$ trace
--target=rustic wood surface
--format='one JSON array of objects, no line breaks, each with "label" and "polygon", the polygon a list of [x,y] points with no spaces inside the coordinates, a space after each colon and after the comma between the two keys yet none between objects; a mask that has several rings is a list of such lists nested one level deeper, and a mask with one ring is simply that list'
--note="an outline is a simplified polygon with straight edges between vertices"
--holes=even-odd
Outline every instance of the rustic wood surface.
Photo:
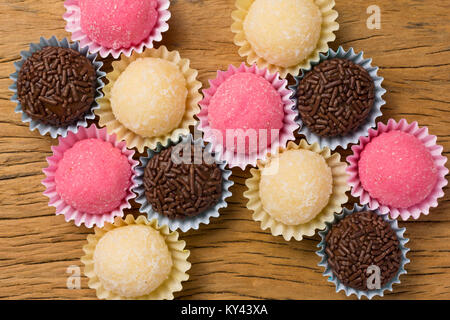
[{"label": "rustic wood surface", "polygon": [[[96,293],[87,287],[87,279],[83,276],[81,289],[70,290],[66,288],[67,266],[81,264],[79,260],[86,237],[92,230],[65,222],[63,216],[54,216],[54,207],[48,207],[41,182],[44,176],[41,169],[47,166],[45,158],[51,154],[50,147],[58,142],[48,136],[42,137],[36,131],[30,132],[27,124],[22,123],[20,115],[14,113],[14,104],[9,100],[11,96],[9,74],[13,72],[13,62],[19,59],[19,52],[27,49],[30,42],[37,42],[40,36],[62,38],[70,35],[64,30],[65,22],[62,18],[64,9],[62,0],[0,0],[0,299],[94,299]],[[337,0],[340,29],[331,47],[335,49],[340,45],[364,51],[380,69],[387,92],[383,120],[404,118],[429,127],[430,132],[438,136],[438,143],[444,146],[444,153],[448,156],[450,151],[450,27],[448,20],[450,5],[448,1],[406,0],[402,1],[380,0],[369,2],[362,0]],[[245,190],[244,182],[249,172],[234,169],[232,195],[228,207],[208,225],[182,235],[191,251],[191,263],[190,278],[176,297],[183,299],[349,299],[342,293],[336,294],[334,286],[322,275],[323,269],[317,266],[319,259],[315,254],[318,236],[302,240],[286,242],[280,237],[273,237],[252,220],[242,195]],[[172,0],[170,29],[164,36],[163,43],[171,50],[179,50],[182,56],[191,59],[191,65],[199,71],[199,77],[205,87],[217,70],[244,61],[238,55],[230,28],[234,0]],[[399,222],[407,229],[406,236],[411,239],[409,245],[411,262],[407,267],[408,274],[401,277],[401,284],[394,286],[394,291],[384,297],[394,299],[450,299],[450,197],[448,192],[429,216],[423,216],[417,221]],[[381,9],[381,30],[369,30],[366,26],[366,7],[376,3]],[[136,208],[127,212],[137,214]]]}]

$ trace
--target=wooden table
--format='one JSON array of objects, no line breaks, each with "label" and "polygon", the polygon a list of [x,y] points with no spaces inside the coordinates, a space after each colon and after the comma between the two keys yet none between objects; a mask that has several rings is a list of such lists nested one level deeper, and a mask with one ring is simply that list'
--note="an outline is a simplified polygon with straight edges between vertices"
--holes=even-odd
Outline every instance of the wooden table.
[{"label": "wooden table", "polygon": [[[13,62],[19,59],[19,51],[27,50],[29,42],[37,42],[40,36],[66,38],[63,0],[0,0],[0,262],[0,299],[93,299],[96,293],[87,287],[87,280],[84,276],[81,281],[82,289],[69,290],[66,286],[67,268],[71,265],[81,265],[82,247],[92,230],[65,222],[63,216],[54,216],[54,207],[48,207],[41,183],[47,156],[51,155],[50,147],[58,141],[31,131],[19,115],[14,113],[14,104],[9,100],[11,96],[9,74],[13,72]],[[340,45],[364,51],[381,69],[379,73],[385,78],[383,85],[387,89],[383,120],[404,118],[429,127],[430,132],[438,136],[438,143],[444,146],[444,152],[448,157],[450,148],[450,27],[448,20],[450,5],[448,1],[405,1],[377,0],[369,3],[363,0],[337,1],[340,29],[337,33],[337,40],[330,46],[335,49]],[[315,254],[318,236],[298,241],[287,242],[260,229],[260,225],[252,220],[243,197],[248,170],[235,169],[233,173],[233,195],[226,209],[208,225],[182,235],[191,254],[192,267],[190,277],[176,297],[183,299],[349,299],[342,293],[336,294],[334,286],[322,275],[323,269],[317,266],[319,259]],[[225,69],[230,64],[238,65],[243,59],[238,56],[230,28],[234,0],[172,0],[170,30],[165,34],[163,43],[171,50],[179,50],[182,56],[191,59],[191,66],[199,70],[199,77],[205,87],[208,79],[215,77],[216,70]],[[386,299],[450,299],[450,195],[439,200],[440,206],[416,221],[399,222],[407,229],[406,236],[410,238],[410,263],[407,267],[408,274],[401,277],[402,284],[394,286],[394,293],[387,293]],[[368,4],[377,4],[381,9],[381,30],[369,30],[366,26]],[[136,208],[127,212],[137,214]]]}]

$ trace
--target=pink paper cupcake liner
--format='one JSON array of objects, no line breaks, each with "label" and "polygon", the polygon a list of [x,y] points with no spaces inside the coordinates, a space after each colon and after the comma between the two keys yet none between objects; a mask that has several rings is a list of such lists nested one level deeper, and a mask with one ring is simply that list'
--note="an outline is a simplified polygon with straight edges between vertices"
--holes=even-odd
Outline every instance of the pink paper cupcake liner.
[{"label": "pink paper cupcake liner", "polygon": [[[417,122],[412,122],[410,125],[404,118],[397,122],[393,119],[389,119],[387,125],[380,122],[377,125],[377,129],[370,129],[367,137],[360,137],[359,144],[352,147],[353,155],[346,157],[349,164],[347,171],[349,175],[349,183],[352,188],[351,193],[354,197],[359,197],[361,205],[367,204],[371,210],[378,210],[380,214],[389,214],[394,219],[400,216],[404,221],[411,217],[417,219],[422,213],[428,216],[430,207],[437,207],[438,203],[438,199],[444,195],[443,188],[448,182],[445,177],[449,171],[445,166],[447,158],[442,155],[443,147],[436,144],[437,137],[428,133],[428,128],[424,127],[420,128]],[[359,176],[358,164],[361,152],[368,143],[374,138],[385,132],[396,131],[396,130],[405,132],[413,135],[419,139],[429,151],[433,158],[439,174],[438,180],[434,188],[427,198],[418,204],[407,208],[396,208],[379,203],[376,199],[372,198],[366,190],[362,186]]]},{"label": "pink paper cupcake liner", "polygon": [[116,60],[122,53],[128,57],[135,51],[138,53],[142,53],[145,48],[153,48],[153,43],[154,41],[158,42],[162,40],[162,33],[168,30],[169,26],[167,22],[170,19],[171,15],[168,9],[170,5],[170,0],[158,0],[158,5],[157,9],[158,13],[158,20],[148,37],[141,41],[138,45],[134,45],[128,48],[113,49],[104,47],[92,40],[82,31],[80,21],[80,13],[79,0],[67,0],[63,3],[66,9],[66,13],[63,15],[63,19],[67,21],[65,29],[68,32],[72,33],[71,39],[74,41],[79,41],[82,48],[83,47],[88,46],[91,53],[98,53],[102,58],[106,58],[110,53]]},{"label": "pink paper cupcake liner", "polygon": [[[137,186],[135,179],[136,173],[135,168],[138,164],[138,161],[133,160],[134,150],[127,149],[125,141],[116,141],[115,134],[108,136],[106,128],[99,129],[93,124],[87,128],[81,127],[76,135],[70,131],[66,138],[61,137],[58,139],[59,143],[57,146],[52,146],[53,156],[46,158],[49,166],[42,170],[47,177],[41,182],[46,188],[44,195],[49,198],[49,206],[56,207],[56,215],[64,215],[67,222],[73,220],[76,226],[83,224],[89,228],[94,226],[103,227],[105,222],[113,223],[115,217],[123,217],[123,210],[131,207],[129,200],[135,198],[136,196],[132,189]],[[127,157],[132,169],[132,173],[131,182],[126,197],[118,208],[109,213],[103,214],[91,214],[79,211],[65,203],[56,191],[55,176],[59,161],[62,159],[65,151],[70,149],[76,142],[90,138],[96,138],[110,143],[122,152]]]},{"label": "pink paper cupcake liner", "polygon": [[[287,80],[280,78],[278,73],[270,73],[267,68],[261,69],[254,64],[249,67],[243,63],[237,68],[231,64],[227,71],[218,71],[215,79],[209,81],[210,88],[203,90],[204,98],[200,103],[201,111],[197,116],[199,119],[198,129],[204,133],[203,139],[212,144],[212,151],[220,155],[220,160],[226,161],[230,167],[239,167],[244,170],[247,165],[255,166],[257,161],[265,158],[268,152],[275,153],[279,147],[286,147],[288,140],[295,140],[294,131],[299,127],[295,121],[296,113],[293,109],[295,103],[290,98],[293,92],[287,88]],[[216,143],[212,129],[209,124],[208,117],[208,107],[211,99],[214,95],[221,84],[228,78],[237,73],[253,73],[261,76],[267,80],[280,94],[284,107],[284,117],[283,121],[284,125],[279,134],[278,142],[273,143],[267,148],[256,153],[246,154],[238,153],[228,150],[220,143]]]}]

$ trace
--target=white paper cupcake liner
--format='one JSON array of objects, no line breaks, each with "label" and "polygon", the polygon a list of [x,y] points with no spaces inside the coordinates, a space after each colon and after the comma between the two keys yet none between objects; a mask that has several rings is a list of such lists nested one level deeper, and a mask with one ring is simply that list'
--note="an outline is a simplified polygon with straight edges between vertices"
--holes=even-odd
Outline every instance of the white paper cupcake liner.
[{"label": "white paper cupcake liner", "polygon": [[[22,113],[22,121],[29,124],[30,131],[38,130],[41,135],[45,135],[48,133],[52,138],[56,138],[58,136],[66,137],[68,132],[77,133],[79,128],[88,126],[87,120],[91,120],[95,118],[93,110],[98,109],[99,107],[97,100],[104,96],[100,90],[105,86],[101,78],[107,74],[101,70],[103,63],[99,61],[96,61],[97,55],[88,53],[88,48],[86,47],[81,48],[79,42],[70,43],[66,37],[60,41],[54,36],[49,39],[41,37],[39,43],[31,43],[29,51],[22,51],[20,54],[22,58],[21,60],[14,63],[16,71],[9,77],[15,82],[9,88],[14,94],[10,100],[17,104],[15,111],[17,113]],[[96,89],[95,98],[89,111],[85,114],[83,118],[79,120],[75,123],[68,126],[54,126],[43,123],[37,120],[33,120],[29,115],[24,112],[21,104],[19,101],[17,93],[17,82],[20,70],[24,62],[35,52],[50,46],[55,47],[70,48],[80,53],[91,61],[96,72]]]},{"label": "white paper cupcake liner", "polygon": [[[291,98],[293,92],[287,88],[287,80],[280,78],[278,73],[270,73],[267,68],[260,69],[254,64],[249,67],[243,63],[238,67],[230,65],[226,71],[218,71],[216,78],[209,81],[211,87],[203,90],[204,98],[200,103],[201,109],[197,116],[199,120],[198,129],[204,132],[203,140],[212,143],[212,150],[216,153],[220,155],[220,159],[225,160],[230,168],[239,166],[243,171],[247,165],[256,166],[257,160],[264,160],[268,153],[276,153],[279,147],[285,148],[289,140],[295,140],[294,131],[299,127],[295,121],[294,102]],[[210,101],[216,92],[219,86],[227,79],[237,73],[251,73],[259,75],[269,82],[280,95],[283,105],[284,114],[283,127],[280,131],[278,141],[274,142],[265,149],[250,154],[244,153],[238,153],[233,150],[227,150],[220,141],[215,141],[214,129],[210,127],[208,116],[208,109]]]},{"label": "white paper cupcake liner", "polygon": [[[117,140],[114,134],[108,136],[106,128],[98,129],[94,123],[87,128],[81,128],[77,134],[73,133],[69,133],[67,137],[59,137],[59,144],[56,146],[52,146],[53,156],[47,157],[48,167],[42,170],[46,177],[42,182],[46,189],[43,194],[49,198],[49,206],[55,207],[56,215],[64,215],[66,221],[68,222],[73,220],[76,226],[81,226],[83,223],[88,229],[94,226],[103,227],[105,222],[113,223],[116,217],[122,217],[125,209],[131,208],[130,200],[136,197],[132,190],[137,185],[135,181],[137,161],[133,159],[134,151],[126,148],[126,142]],[[72,207],[63,200],[56,190],[55,176],[59,162],[64,157],[64,152],[72,147],[77,141],[93,138],[111,143],[114,147],[118,149],[127,157],[132,173],[130,180],[130,185],[127,190],[127,195],[121,202],[120,206],[110,212],[102,214],[92,214],[80,211]]]},{"label": "white paper cupcake liner", "polygon": [[402,258],[400,264],[398,272],[391,280],[378,290],[370,290],[364,291],[355,289],[347,286],[340,282],[340,281],[333,273],[331,268],[328,263],[328,257],[325,251],[326,247],[326,236],[331,229],[333,225],[337,223],[345,217],[355,212],[367,211],[371,210],[366,206],[360,206],[355,204],[352,211],[345,208],[343,210],[340,214],[335,214],[334,222],[326,222],[326,228],[322,231],[320,231],[321,241],[317,246],[321,249],[315,253],[321,258],[321,261],[318,265],[326,268],[322,275],[328,277],[328,281],[334,283],[336,287],[336,292],[344,291],[347,297],[353,294],[360,299],[364,296],[371,300],[374,296],[379,296],[383,297],[385,290],[393,291],[393,284],[400,283],[399,275],[406,274],[405,265],[411,261],[406,256],[409,249],[404,246],[410,240],[404,237],[405,228],[399,228],[398,225],[397,220],[392,220],[387,217],[387,215],[382,215],[384,221],[388,222],[396,234],[399,241],[402,254]]},{"label": "white paper cupcake liner", "polygon": [[176,219],[170,218],[163,214],[156,212],[148,202],[145,193],[145,189],[143,180],[144,176],[144,172],[149,160],[156,154],[160,153],[164,149],[172,145],[175,145],[180,143],[184,144],[188,143],[189,144],[200,145],[204,148],[204,152],[212,153],[212,145],[210,144],[205,145],[201,138],[194,140],[193,135],[179,137],[179,141],[175,143],[171,142],[168,146],[164,147],[160,144],[158,146],[156,150],[147,149],[147,156],[140,158],[140,165],[136,169],[136,176],[135,180],[137,185],[133,190],[137,195],[136,202],[140,204],[139,212],[147,214],[149,220],[156,218],[160,226],[167,225],[170,229],[172,231],[179,229],[183,232],[185,232],[192,229],[197,230],[201,224],[209,224],[211,218],[220,216],[219,209],[227,207],[227,203],[225,199],[233,195],[229,189],[234,183],[229,179],[232,173],[231,170],[225,170],[226,162],[219,159],[218,155],[214,153],[214,157],[222,172],[222,194],[220,200],[213,206],[195,216],[182,219]]},{"label": "white paper cupcake liner", "polygon": [[[317,142],[321,148],[328,147],[333,151],[340,145],[343,149],[347,149],[348,144],[352,144],[357,143],[360,137],[368,135],[368,130],[376,126],[376,119],[382,115],[381,108],[385,103],[382,97],[386,91],[381,85],[384,78],[377,76],[378,68],[371,65],[372,59],[363,57],[363,52],[355,53],[353,47],[346,51],[340,46],[336,52],[330,48],[327,54],[320,53],[320,60],[317,62],[311,62],[311,67],[301,70],[301,75],[294,77],[296,84],[289,87],[294,92],[292,98],[295,102],[294,109],[297,113],[296,121],[300,127],[297,133],[304,135],[310,144]],[[301,79],[315,66],[326,60],[334,58],[347,59],[363,67],[369,74],[373,80],[375,88],[374,93],[374,104],[364,123],[360,125],[357,129],[344,136],[327,137],[323,137],[311,131],[302,121],[298,112],[298,100],[296,96]]]},{"label": "white paper cupcake liner", "polygon": [[66,13],[63,15],[63,19],[67,22],[65,29],[68,32],[72,33],[72,40],[80,42],[82,46],[88,46],[91,53],[98,53],[103,59],[110,55],[116,60],[122,53],[129,58],[133,51],[141,54],[145,48],[153,48],[153,42],[158,42],[162,40],[162,33],[167,31],[169,28],[167,21],[170,19],[171,15],[168,9],[170,5],[170,0],[158,0],[158,5],[157,9],[158,13],[158,20],[149,35],[138,44],[127,48],[113,49],[104,47],[90,39],[81,29],[79,0],[67,0],[63,3],[66,9]]}]

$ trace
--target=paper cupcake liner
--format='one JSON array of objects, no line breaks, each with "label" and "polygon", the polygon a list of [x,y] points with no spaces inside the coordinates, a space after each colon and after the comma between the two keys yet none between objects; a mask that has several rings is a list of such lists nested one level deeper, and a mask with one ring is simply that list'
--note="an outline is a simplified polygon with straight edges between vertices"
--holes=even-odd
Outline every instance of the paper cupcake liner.
[{"label": "paper cupcake liner", "polygon": [[[231,170],[225,170],[226,162],[219,160],[215,154],[216,162],[222,171],[222,195],[219,201],[213,206],[204,211],[198,215],[191,217],[187,217],[183,219],[176,219],[170,218],[163,214],[156,212],[148,202],[145,193],[145,189],[143,180],[145,168],[150,160],[156,154],[160,153],[164,148],[160,145],[155,151],[147,149],[147,156],[139,158],[141,165],[136,168],[136,178],[137,186],[133,191],[138,194],[135,201],[141,205],[139,211],[147,214],[149,220],[156,218],[158,221],[159,225],[167,225],[172,232],[179,229],[183,232],[193,229],[197,230],[202,222],[204,224],[209,224],[210,218],[220,216],[219,209],[227,207],[227,203],[225,199],[233,195],[229,189],[233,184],[233,182],[229,179],[232,173]],[[183,136],[179,143],[188,144],[200,145],[205,148],[205,152],[211,153],[211,144],[209,144],[205,147],[203,140],[201,138],[194,140],[191,134],[190,136]],[[178,143],[172,143],[173,146]]]},{"label": "paper cupcake liner", "polygon": [[[210,88],[203,90],[204,98],[200,103],[201,109],[200,113],[197,115],[199,119],[199,124],[198,129],[203,131],[204,135],[203,139],[212,144],[212,151],[220,155],[221,159],[226,161],[230,167],[239,167],[244,170],[247,165],[255,166],[258,159],[264,159],[268,152],[274,153],[280,147],[285,147],[289,140],[295,140],[294,132],[298,127],[295,118],[296,114],[293,110],[294,102],[290,99],[292,92],[287,87],[287,80],[279,78],[278,72],[274,74],[265,69],[260,69],[255,65],[248,67],[243,63],[237,68],[230,64],[228,71],[217,71],[217,77],[213,80],[209,80]],[[234,152],[225,148],[221,142],[216,142],[214,137],[213,130],[210,126],[208,118],[208,109],[210,101],[216,92],[219,86],[228,78],[237,73],[251,73],[259,75],[266,79],[277,90],[281,97],[284,110],[283,128],[280,130],[278,142],[274,142],[267,148],[256,153],[247,154]]]},{"label": "paper cupcake liner", "polygon": [[[57,146],[52,146],[53,155],[46,158],[49,166],[42,170],[47,177],[41,182],[46,188],[43,194],[49,198],[49,206],[56,207],[56,215],[64,215],[67,222],[73,220],[76,226],[84,224],[88,229],[95,225],[101,227],[107,222],[114,223],[114,217],[123,217],[123,210],[131,207],[129,200],[137,197],[132,190],[136,185],[135,176],[135,168],[139,162],[133,160],[134,150],[127,149],[125,142],[116,139],[115,135],[108,135],[105,129],[99,129],[93,124],[87,128],[81,128],[77,134],[69,133],[67,137],[58,139],[59,143]],[[132,172],[131,182],[126,197],[118,208],[106,214],[89,214],[78,210],[65,203],[56,190],[55,176],[59,161],[63,158],[64,152],[72,147],[77,141],[94,138],[109,142],[126,156],[131,166]]]},{"label": "paper cupcake liner", "polygon": [[[103,96],[101,89],[105,86],[101,79],[107,74],[100,69],[104,64],[100,61],[96,61],[97,55],[88,53],[88,48],[86,47],[81,48],[79,42],[70,43],[66,37],[60,41],[54,36],[48,39],[41,37],[39,43],[31,43],[29,51],[22,51],[20,54],[22,59],[14,63],[14,66],[16,71],[9,76],[15,82],[8,88],[14,93],[11,99],[14,103],[18,103],[15,109],[15,113],[22,113],[22,122],[26,123],[30,123],[30,131],[38,130],[40,134],[44,136],[48,133],[53,138],[59,136],[66,137],[68,132],[78,133],[78,128],[88,126],[87,120],[91,120],[95,118],[93,110],[100,108],[97,102]],[[37,120],[33,120],[29,115],[24,112],[21,104],[19,101],[17,91],[17,83],[20,70],[24,62],[35,52],[50,46],[55,47],[70,48],[78,52],[89,59],[92,63],[96,72],[96,89],[95,98],[89,111],[85,114],[83,118],[79,120],[75,123],[68,126],[54,126],[42,123]]]},{"label": "paper cupcake liner", "polygon": [[[316,229],[324,229],[326,225],[325,223],[333,220],[335,212],[340,212],[343,205],[347,202],[348,198],[345,193],[351,188],[347,185],[346,163],[340,161],[340,154],[331,152],[329,148],[325,148],[321,149],[317,143],[309,145],[303,138],[298,145],[293,142],[289,142],[286,149],[280,148],[277,154],[271,155],[264,161],[258,161],[258,169],[250,169],[252,177],[248,178],[245,183],[248,189],[243,195],[248,199],[247,208],[253,212],[253,220],[261,222],[262,231],[269,227],[273,236],[282,235],[286,241],[290,241],[292,237],[298,241],[302,240],[304,236],[313,236]],[[261,174],[260,169],[269,164],[271,159],[276,157],[280,154],[287,150],[297,150],[303,149],[315,152],[322,156],[332,171],[333,183],[332,193],[326,207],[312,220],[307,223],[293,226],[284,224],[274,219],[269,213],[265,211],[261,202],[259,191],[259,187]]]},{"label": "paper cupcake liner", "polygon": [[246,57],[248,65],[255,63],[261,68],[266,68],[272,73],[278,72],[283,79],[289,74],[297,76],[301,68],[306,69],[310,67],[311,62],[319,62],[319,52],[325,52],[329,49],[328,42],[334,41],[336,37],[334,33],[339,29],[339,25],[336,21],[338,14],[333,8],[335,5],[335,0],[314,0],[322,14],[323,21],[322,21],[320,37],[314,51],[310,53],[308,57],[296,65],[287,68],[271,64],[263,58],[258,56],[247,39],[243,28],[244,22],[248,12],[251,6],[255,0],[236,0],[235,5],[237,9],[232,14],[233,23],[231,27],[231,31],[236,34],[234,38],[234,42],[239,48],[238,54],[242,57]]},{"label": "paper cupcake liner", "polygon": [[[355,144],[361,136],[367,136],[369,129],[376,126],[376,119],[382,115],[381,108],[385,103],[382,97],[386,91],[382,86],[383,78],[377,75],[378,67],[371,66],[372,58],[363,58],[363,52],[355,53],[353,47],[346,51],[340,46],[336,52],[330,48],[326,54],[320,54],[320,60],[316,62],[312,62],[309,68],[301,70],[301,75],[294,77],[296,84],[289,87],[294,93],[292,98],[295,102],[296,120],[300,127],[297,133],[304,135],[309,143],[318,143],[322,147],[328,147],[334,151],[340,145],[343,149],[347,149],[348,144]],[[364,123],[360,125],[357,129],[344,136],[328,137],[323,137],[311,131],[302,121],[298,112],[298,105],[297,92],[301,79],[315,66],[326,60],[334,58],[347,59],[361,66],[368,72],[374,83],[374,101],[373,106]]]},{"label": "paper cupcake liner", "polygon": [[399,228],[398,225],[397,220],[391,220],[386,215],[382,216],[384,221],[388,222],[393,230],[396,234],[400,244],[400,248],[402,253],[402,257],[398,272],[392,279],[381,288],[377,290],[368,290],[364,291],[355,289],[344,285],[333,273],[331,268],[328,263],[328,257],[325,251],[326,247],[326,242],[325,238],[332,227],[334,225],[347,216],[356,212],[367,211],[370,209],[366,206],[361,206],[354,204],[353,210],[343,209],[343,212],[334,215],[334,220],[326,223],[326,229],[318,232],[321,237],[321,241],[317,247],[321,249],[315,253],[322,259],[318,265],[326,268],[322,275],[328,277],[328,281],[335,284],[337,293],[343,290],[347,296],[354,294],[360,299],[364,296],[371,300],[375,296],[379,296],[383,297],[385,290],[393,291],[392,285],[400,282],[399,278],[401,274],[406,274],[405,265],[411,261],[405,255],[410,250],[404,246],[410,240],[404,237],[405,228]]},{"label": "paper cupcake liner", "polygon": [[[142,54],[133,53],[130,57],[123,57],[119,60],[112,63],[113,70],[105,76],[109,82],[104,89],[105,96],[99,100],[100,108],[94,112],[99,116],[99,124],[101,127],[106,126],[109,133],[115,133],[118,139],[126,141],[128,148],[137,148],[140,153],[144,153],[144,148],[156,149],[158,145],[166,146],[172,141],[178,141],[179,137],[190,133],[189,127],[194,125],[197,121],[193,118],[200,110],[198,104],[202,97],[198,90],[201,88],[201,83],[196,79],[199,71],[189,68],[190,60],[181,58],[178,51],[168,51],[165,46],[161,46],[157,49],[148,49]],[[178,127],[168,134],[163,136],[155,137],[143,137],[137,134],[126,127],[119,121],[115,117],[110,104],[110,94],[115,82],[128,65],[137,59],[145,57],[149,57],[165,59],[177,65],[184,76],[186,80],[188,93],[186,100],[186,108],[185,113]]]},{"label": "paper cupcake liner", "polygon": [[158,20],[148,37],[142,40],[138,45],[134,45],[128,48],[113,49],[104,47],[91,39],[81,30],[79,0],[65,0],[64,5],[66,11],[62,18],[67,21],[65,30],[72,34],[71,39],[74,41],[80,41],[82,46],[88,46],[90,52],[99,54],[103,59],[110,55],[116,60],[122,53],[129,58],[132,52],[142,53],[145,48],[153,48],[153,42],[158,42],[162,40],[162,33],[167,31],[169,28],[167,21],[170,19],[171,15],[169,10],[170,2],[169,0],[158,0],[158,5],[157,9],[158,13]]},{"label": "paper cupcake liner", "polygon": [[[352,187],[351,194],[355,197],[359,197],[361,204],[367,204],[371,210],[377,210],[382,214],[386,214],[390,213],[391,218],[395,219],[400,216],[404,221],[412,217],[417,220],[422,213],[428,216],[430,207],[437,207],[438,203],[438,198],[444,196],[443,188],[448,182],[445,177],[449,171],[445,166],[448,158],[442,155],[443,147],[436,144],[437,137],[428,133],[428,128],[424,127],[420,128],[417,122],[408,123],[405,119],[401,119],[398,123],[393,119],[389,119],[387,125],[380,122],[377,125],[377,129],[370,129],[368,133],[368,137],[360,137],[359,144],[352,147],[353,154],[347,157],[347,161],[349,164],[347,171],[349,175],[349,183]],[[425,200],[408,208],[395,208],[391,206],[383,205],[369,195],[367,191],[363,189],[359,176],[358,164],[361,152],[368,143],[374,138],[385,132],[396,131],[394,130],[402,131],[413,135],[421,141],[433,157],[438,173],[438,180],[434,188]]]},{"label": "paper cupcake liner", "polygon": [[[115,300],[170,300],[174,298],[173,293],[182,290],[182,282],[188,280],[189,276],[186,272],[191,268],[191,264],[187,260],[190,254],[189,250],[185,250],[185,241],[178,239],[179,235],[176,231],[170,232],[167,226],[159,227],[156,219],[149,221],[143,216],[139,216],[136,220],[130,213],[124,220],[117,216],[113,224],[106,223],[104,228],[95,228],[95,234],[88,235],[87,239],[88,243],[83,248],[85,255],[81,258],[81,262],[85,265],[84,274],[89,278],[88,287],[96,290],[97,297],[100,299]],[[120,296],[104,288],[94,271],[94,263],[93,258],[96,246],[98,242],[108,231],[128,225],[144,225],[152,227],[161,233],[171,253],[173,265],[169,276],[158,288],[149,294],[143,296],[130,298]]]}]

